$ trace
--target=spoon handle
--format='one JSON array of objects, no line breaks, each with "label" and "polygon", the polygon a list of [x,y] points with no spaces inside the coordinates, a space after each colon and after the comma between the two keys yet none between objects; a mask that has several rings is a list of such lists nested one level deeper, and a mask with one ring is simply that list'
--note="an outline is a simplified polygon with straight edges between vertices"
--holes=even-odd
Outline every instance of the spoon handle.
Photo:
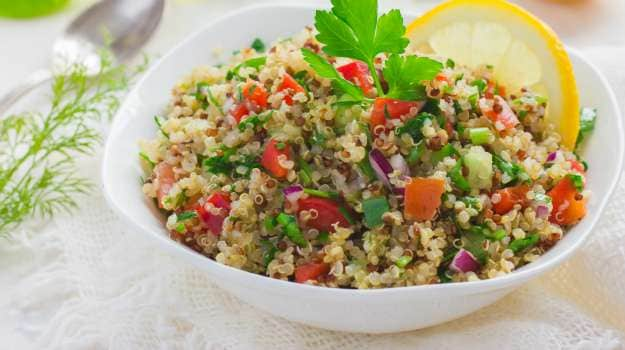
[{"label": "spoon handle", "polygon": [[41,69],[30,74],[26,80],[13,88],[0,98],[0,117],[4,115],[15,102],[28,93],[42,84],[52,79],[53,75],[48,69]]}]

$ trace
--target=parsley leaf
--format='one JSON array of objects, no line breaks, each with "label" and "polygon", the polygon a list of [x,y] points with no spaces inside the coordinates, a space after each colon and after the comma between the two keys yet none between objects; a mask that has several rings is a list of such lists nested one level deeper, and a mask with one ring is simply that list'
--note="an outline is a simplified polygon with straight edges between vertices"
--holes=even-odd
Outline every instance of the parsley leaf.
[{"label": "parsley leaf", "polygon": [[[402,54],[410,41],[404,37],[405,28],[401,14],[398,10],[393,10],[377,18],[377,0],[332,0],[333,7],[331,11],[317,10],[315,17],[315,26],[319,33],[315,38],[325,45],[323,51],[332,56],[353,58],[365,62],[371,72],[375,72],[374,65],[374,58],[378,53]],[[382,89],[379,77],[374,74],[373,76],[378,92],[382,93]]]},{"label": "parsley leaf", "polygon": [[596,109],[590,108],[582,108],[580,115],[580,129],[577,137],[576,144],[576,149],[583,142],[584,138],[590,134],[594,129],[595,127],[597,114]]},{"label": "parsley leaf", "polygon": [[384,76],[389,86],[387,97],[403,100],[412,100],[423,99],[425,96],[425,92],[421,84],[422,81],[431,80],[442,70],[443,64],[435,60],[425,57],[409,56],[403,57],[397,54],[393,54],[387,59],[383,72]]},{"label": "parsley leaf", "polygon": [[255,51],[260,52],[264,52],[266,48],[265,44],[260,38],[256,38],[252,43],[251,46]]},{"label": "parsley leaf", "polygon": [[330,79],[333,81],[334,87],[351,96],[354,101],[362,101],[364,97],[362,90],[350,82],[344,79],[334,66],[321,57],[310,50],[305,48],[301,50],[304,59],[318,75],[324,78]]},{"label": "parsley leaf", "polygon": [[241,68],[248,67],[256,69],[257,71],[266,64],[267,56],[262,56],[260,57],[252,58],[245,61],[236,66],[231,70],[228,71],[226,75],[226,80],[231,80],[235,77],[239,77],[239,72]]}]

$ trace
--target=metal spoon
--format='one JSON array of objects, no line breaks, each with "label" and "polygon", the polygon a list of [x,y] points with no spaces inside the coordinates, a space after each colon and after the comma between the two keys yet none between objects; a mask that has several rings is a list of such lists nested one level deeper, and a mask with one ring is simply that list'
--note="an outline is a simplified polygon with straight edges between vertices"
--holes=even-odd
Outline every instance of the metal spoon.
[{"label": "metal spoon", "polygon": [[101,0],[87,9],[71,22],[63,35],[54,42],[51,63],[49,69],[41,69],[32,73],[24,82],[11,90],[0,99],[0,117],[4,114],[17,100],[43,83],[52,79],[55,74],[62,74],[67,72],[69,68],[77,64],[86,67],[87,74],[96,75],[99,69],[99,58],[98,49],[108,46],[117,60],[122,61],[127,60],[135,56],[148,40],[158,25],[163,15],[164,0]]}]

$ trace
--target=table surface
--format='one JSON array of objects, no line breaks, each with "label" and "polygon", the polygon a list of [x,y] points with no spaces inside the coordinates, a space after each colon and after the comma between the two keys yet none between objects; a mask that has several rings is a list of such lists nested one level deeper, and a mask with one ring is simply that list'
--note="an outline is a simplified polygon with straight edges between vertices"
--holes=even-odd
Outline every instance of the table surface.
[{"label": "table surface", "polygon": [[[566,44],[583,49],[591,49],[597,46],[606,47],[625,48],[625,36],[622,29],[622,21],[625,17],[625,0],[516,0],[530,9],[554,27]],[[56,15],[39,19],[23,21],[0,19],[0,94],[21,80],[29,73],[38,68],[46,66],[54,39],[59,36],[71,18],[91,3],[93,0],[75,0],[69,9]],[[217,16],[240,7],[253,4],[271,2],[270,0],[168,0],[162,24],[145,51],[152,55],[163,54],[182,38]],[[418,12],[440,2],[432,0],[380,0],[383,7],[393,6]],[[25,339],[11,339],[13,335],[6,333],[0,319],[0,337],[5,344],[26,344]],[[2,275],[0,279],[2,285],[11,285],[11,275]],[[327,4],[326,0],[305,0],[298,3]],[[7,261],[3,261],[0,265],[6,265]],[[7,291],[0,291],[1,296]]]}]

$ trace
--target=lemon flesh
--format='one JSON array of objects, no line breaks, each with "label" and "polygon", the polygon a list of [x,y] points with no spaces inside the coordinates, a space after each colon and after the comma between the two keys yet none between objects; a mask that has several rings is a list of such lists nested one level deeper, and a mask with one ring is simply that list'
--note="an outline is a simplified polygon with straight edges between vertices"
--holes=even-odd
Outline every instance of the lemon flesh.
[{"label": "lemon flesh", "polygon": [[562,145],[573,150],[579,129],[579,99],[572,64],[562,44],[554,32],[542,22],[523,9],[504,0],[450,0],[436,7],[415,20],[407,27],[407,36],[411,42],[411,48],[417,51],[432,52],[441,57],[450,58],[456,62],[474,68],[486,65],[493,65],[495,79],[509,91],[514,93],[525,86],[548,97],[546,119],[554,125],[562,138]]}]

